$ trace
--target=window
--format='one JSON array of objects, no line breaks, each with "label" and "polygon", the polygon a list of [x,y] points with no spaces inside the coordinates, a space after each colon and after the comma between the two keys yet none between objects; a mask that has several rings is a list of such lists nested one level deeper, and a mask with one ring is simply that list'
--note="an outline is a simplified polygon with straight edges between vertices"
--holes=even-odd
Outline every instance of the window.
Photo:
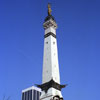
[{"label": "window", "polygon": [[55,42],[52,43],[55,44]]},{"label": "window", "polygon": [[27,100],[27,92],[25,92],[25,100]]},{"label": "window", "polygon": [[41,96],[41,91],[40,94]]},{"label": "window", "polygon": [[34,95],[33,100],[36,100],[36,91],[35,89],[33,95],[34,93],[33,97]]},{"label": "window", "polygon": [[45,43],[48,44],[48,42]]},{"label": "window", "polygon": [[37,90],[37,100],[39,100],[39,92]]},{"label": "window", "polygon": [[28,90],[27,93],[27,99],[29,100]]},{"label": "window", "polygon": [[24,95],[24,93],[22,93],[22,100],[25,100]]},{"label": "window", "polygon": [[29,94],[30,97],[30,100],[32,100],[32,90],[30,91],[29,92],[30,96]]}]

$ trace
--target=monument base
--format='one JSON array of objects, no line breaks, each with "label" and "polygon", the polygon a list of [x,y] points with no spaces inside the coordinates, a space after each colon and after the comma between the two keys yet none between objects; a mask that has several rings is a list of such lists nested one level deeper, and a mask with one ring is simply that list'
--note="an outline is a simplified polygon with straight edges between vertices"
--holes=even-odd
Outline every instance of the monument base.
[{"label": "monument base", "polygon": [[49,88],[51,89],[48,89],[47,93],[44,91],[42,91],[42,93],[40,97],[40,100],[63,100],[63,98],[61,93],[62,92],[54,88]]}]

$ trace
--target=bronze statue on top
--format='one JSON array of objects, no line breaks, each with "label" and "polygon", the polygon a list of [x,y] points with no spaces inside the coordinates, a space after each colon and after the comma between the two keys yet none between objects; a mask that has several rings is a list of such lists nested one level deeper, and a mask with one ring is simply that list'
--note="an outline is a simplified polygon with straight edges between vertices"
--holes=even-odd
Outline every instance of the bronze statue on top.
[{"label": "bronze statue on top", "polygon": [[48,15],[45,19],[45,22],[51,19],[54,21],[56,20],[54,18],[51,14],[52,10],[51,7],[51,3],[48,3],[48,7],[47,5],[48,8],[48,12],[47,10]]},{"label": "bronze statue on top", "polygon": [[52,4],[48,3],[48,14],[50,17],[52,10],[51,9],[51,5]]}]

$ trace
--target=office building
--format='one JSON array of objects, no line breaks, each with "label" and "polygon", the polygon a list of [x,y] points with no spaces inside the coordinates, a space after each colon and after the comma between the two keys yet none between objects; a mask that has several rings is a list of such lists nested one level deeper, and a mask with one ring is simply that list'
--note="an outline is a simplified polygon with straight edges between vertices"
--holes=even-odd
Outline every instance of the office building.
[{"label": "office building", "polygon": [[39,100],[40,98],[41,93],[41,89],[40,89],[36,87],[32,86],[32,87],[22,90],[22,100]]}]

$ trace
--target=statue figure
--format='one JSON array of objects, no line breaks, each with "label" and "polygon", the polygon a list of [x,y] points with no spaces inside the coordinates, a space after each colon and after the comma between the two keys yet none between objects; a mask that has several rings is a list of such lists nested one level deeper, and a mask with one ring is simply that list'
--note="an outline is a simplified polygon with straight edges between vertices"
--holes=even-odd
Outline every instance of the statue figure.
[{"label": "statue figure", "polygon": [[51,6],[49,2],[48,5],[48,15],[50,16],[52,11],[51,8]]}]

